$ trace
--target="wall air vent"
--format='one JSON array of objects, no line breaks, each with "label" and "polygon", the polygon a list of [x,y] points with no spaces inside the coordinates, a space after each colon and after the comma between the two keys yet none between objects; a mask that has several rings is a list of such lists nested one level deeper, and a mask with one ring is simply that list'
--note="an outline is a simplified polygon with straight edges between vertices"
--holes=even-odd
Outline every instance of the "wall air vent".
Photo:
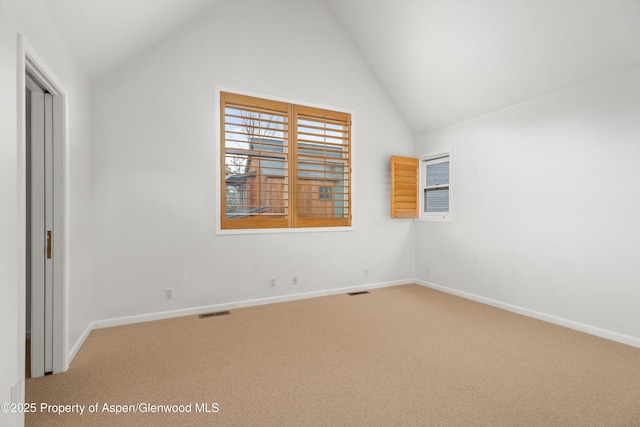
[{"label": "wall air vent", "polygon": [[221,316],[226,315],[230,315],[230,311],[222,311],[218,312],[214,312],[210,313],[202,314],[199,315],[199,319],[203,319],[213,317]]}]

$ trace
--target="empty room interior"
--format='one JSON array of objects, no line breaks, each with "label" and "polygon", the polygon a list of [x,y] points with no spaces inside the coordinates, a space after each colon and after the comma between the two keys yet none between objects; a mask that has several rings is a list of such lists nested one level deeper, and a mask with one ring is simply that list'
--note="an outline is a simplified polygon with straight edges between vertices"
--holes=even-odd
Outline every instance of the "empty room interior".
[{"label": "empty room interior", "polygon": [[640,0],[0,0],[0,425],[640,425],[640,118]]}]

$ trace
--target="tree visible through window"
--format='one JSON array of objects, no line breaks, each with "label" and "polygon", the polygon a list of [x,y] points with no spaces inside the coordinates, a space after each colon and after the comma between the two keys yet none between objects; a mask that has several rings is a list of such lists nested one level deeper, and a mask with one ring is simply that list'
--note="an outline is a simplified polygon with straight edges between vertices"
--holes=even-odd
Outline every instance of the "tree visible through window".
[{"label": "tree visible through window", "polygon": [[221,152],[224,193],[222,200],[221,225],[222,229],[245,228],[279,228],[349,226],[351,222],[350,114],[221,92]]}]

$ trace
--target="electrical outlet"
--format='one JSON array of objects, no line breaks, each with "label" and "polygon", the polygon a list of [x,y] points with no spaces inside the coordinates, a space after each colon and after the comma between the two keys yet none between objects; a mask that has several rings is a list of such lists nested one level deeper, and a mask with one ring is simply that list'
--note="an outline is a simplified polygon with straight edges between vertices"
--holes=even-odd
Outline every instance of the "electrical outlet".
[{"label": "electrical outlet", "polygon": [[426,274],[430,274],[430,268],[428,265],[425,269]]},{"label": "electrical outlet", "polygon": [[271,288],[276,287],[276,279],[275,277],[271,277],[269,283]]},{"label": "electrical outlet", "polygon": [[364,271],[364,275],[365,277],[369,276],[369,268],[365,268]]},{"label": "electrical outlet", "polygon": [[291,277],[291,284],[295,286],[296,285],[298,285],[298,276],[295,275]]},{"label": "electrical outlet", "polygon": [[165,295],[165,300],[168,300],[173,299],[173,289],[171,288],[166,288],[165,290],[164,297]]}]

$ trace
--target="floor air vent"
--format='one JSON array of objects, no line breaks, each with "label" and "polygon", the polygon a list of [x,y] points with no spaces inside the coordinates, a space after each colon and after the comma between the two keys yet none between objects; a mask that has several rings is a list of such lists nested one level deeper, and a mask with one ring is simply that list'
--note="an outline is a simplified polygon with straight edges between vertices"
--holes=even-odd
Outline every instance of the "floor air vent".
[{"label": "floor air vent", "polygon": [[367,291],[359,291],[361,292],[357,292],[347,293],[347,295],[352,296],[362,295],[365,294],[369,294],[369,292]]},{"label": "floor air vent", "polygon": [[226,315],[230,315],[230,311],[222,311],[218,312],[215,312],[203,314],[199,315],[199,319],[209,318],[214,317]]}]

